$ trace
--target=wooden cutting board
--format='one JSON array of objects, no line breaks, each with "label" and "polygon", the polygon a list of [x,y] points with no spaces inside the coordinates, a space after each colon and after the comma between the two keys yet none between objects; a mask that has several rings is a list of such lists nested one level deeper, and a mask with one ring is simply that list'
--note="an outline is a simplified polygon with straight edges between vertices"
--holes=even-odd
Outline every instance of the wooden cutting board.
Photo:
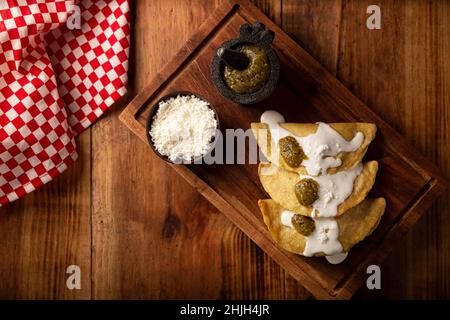
[{"label": "wooden cutting board", "polygon": [[[272,109],[280,111],[289,122],[374,122],[378,128],[377,136],[364,160],[378,160],[380,167],[375,185],[368,197],[384,196],[387,201],[386,212],[377,230],[367,239],[353,248],[345,262],[339,265],[332,265],[322,258],[306,258],[289,253],[277,247],[270,237],[256,202],[267,197],[259,182],[256,165],[170,165],[268,254],[318,299],[346,299],[351,297],[365,280],[367,265],[380,264],[390,251],[412,226],[431,203],[446,188],[446,181],[434,166],[404,142],[401,136],[375,114],[287,35],[248,1],[228,1],[217,9],[174,57],[127,106],[119,118],[147,144],[145,125],[151,108],[159,98],[176,91],[190,91],[198,94],[213,104],[219,115],[222,131],[228,128],[249,128],[251,122],[257,122],[263,110]],[[271,98],[251,107],[244,107],[228,101],[218,93],[211,81],[209,65],[216,50],[224,41],[238,37],[240,25],[261,21],[276,34],[273,46],[279,55],[282,71],[279,86]]]}]

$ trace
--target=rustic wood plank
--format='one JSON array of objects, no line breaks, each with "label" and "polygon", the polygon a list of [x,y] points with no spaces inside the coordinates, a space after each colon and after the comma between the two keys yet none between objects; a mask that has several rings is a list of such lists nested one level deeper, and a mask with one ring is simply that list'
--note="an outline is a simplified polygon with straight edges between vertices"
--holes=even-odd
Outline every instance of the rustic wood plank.
[{"label": "rustic wood plank", "polygon": [[[120,110],[116,109],[93,127],[93,298],[283,298],[298,299],[309,295],[283,271],[194,189],[151,152],[148,146],[131,134],[116,118]],[[133,74],[135,92],[141,89],[154,75],[181,47],[188,38],[211,13],[218,1],[157,1],[138,2],[135,10],[139,13],[134,21],[134,38],[136,58],[136,70]]]},{"label": "rustic wood plank", "polygon": [[[365,26],[367,1],[346,1],[343,10],[343,19],[338,70],[338,76],[350,89],[403,135],[407,141],[416,147],[428,158],[437,164],[440,169],[446,176],[450,176],[450,131],[448,130],[450,98],[449,92],[450,82],[448,57],[450,56],[450,39],[448,35],[450,19],[450,3],[446,1],[414,1],[408,2],[382,1],[378,3],[382,12],[382,30],[368,30]],[[382,290],[377,292],[362,289],[358,297],[371,298],[447,298],[450,294],[448,267],[450,240],[448,230],[450,226],[449,207],[449,191],[447,191],[425,215],[404,240],[399,243],[382,268]]]},{"label": "rustic wood plank", "polygon": [[[77,162],[59,177],[47,185],[27,196],[0,209],[0,299],[87,299],[91,298],[90,259],[90,133],[88,129],[78,141],[79,155]],[[66,286],[66,268],[73,263],[81,268],[81,290],[69,290]]]}]

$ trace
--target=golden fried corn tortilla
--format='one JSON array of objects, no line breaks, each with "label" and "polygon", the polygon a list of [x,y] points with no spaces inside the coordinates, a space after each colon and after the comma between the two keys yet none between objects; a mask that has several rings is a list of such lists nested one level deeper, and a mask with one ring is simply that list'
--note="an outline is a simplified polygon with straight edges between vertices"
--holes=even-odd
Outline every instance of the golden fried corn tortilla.
[{"label": "golden fried corn tortilla", "polygon": [[[300,179],[299,174],[294,172],[285,170],[270,163],[259,163],[258,173],[262,186],[272,199],[288,210],[307,216],[311,216],[313,207],[300,205],[295,193],[295,185]],[[361,172],[356,178],[353,185],[353,190],[349,197],[338,206],[336,216],[340,216],[350,209],[354,207],[363,201],[374,184],[378,167],[378,161],[371,161],[364,164]],[[321,217],[320,212],[316,211],[316,216]]]},{"label": "golden fried corn tortilla", "polygon": [[[344,252],[348,252],[353,246],[371,234],[377,227],[385,210],[386,204],[384,197],[374,199],[366,199],[358,205],[349,210],[346,214],[336,218],[339,228],[339,240],[342,245]],[[284,226],[281,222],[281,213],[284,209],[272,199],[267,199],[263,200],[259,200],[258,204],[263,215],[264,221],[276,243],[282,248],[288,251],[298,254],[303,254],[307,242],[307,238],[292,228]],[[324,255],[323,252],[315,255],[320,256]]]},{"label": "golden fried corn tortilla", "polygon": [[[342,136],[346,140],[350,142],[358,132],[364,133],[364,140],[360,147],[355,152],[342,152],[336,156],[342,160],[341,166],[334,168],[329,168],[327,173],[331,174],[354,167],[358,163],[359,163],[367,151],[368,147],[375,137],[377,128],[375,124],[367,123],[330,123],[329,125]],[[270,161],[274,163],[284,169],[302,174],[307,174],[305,167],[301,166],[293,168],[286,163],[281,156],[273,157],[272,154],[273,148],[278,155],[279,151],[278,146],[278,142],[272,141],[268,125],[264,123],[251,123],[251,127],[256,140],[263,154]],[[280,126],[293,134],[293,136],[304,137],[313,134],[317,131],[318,125],[306,123],[280,123]]]}]

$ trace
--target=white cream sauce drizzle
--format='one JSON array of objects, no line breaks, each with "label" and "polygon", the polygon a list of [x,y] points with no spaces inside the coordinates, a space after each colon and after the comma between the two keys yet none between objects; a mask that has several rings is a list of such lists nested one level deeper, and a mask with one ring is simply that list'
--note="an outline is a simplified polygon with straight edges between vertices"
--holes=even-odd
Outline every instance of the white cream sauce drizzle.
[{"label": "white cream sauce drizzle", "polygon": [[294,212],[286,210],[283,210],[281,213],[281,222],[284,226],[292,228],[294,228],[294,227],[291,220],[292,218],[295,214]]},{"label": "white cream sauce drizzle", "polygon": [[[337,254],[342,253],[343,248],[339,240],[339,228],[336,219],[332,218],[313,218],[315,225],[315,229],[312,234],[306,237],[306,244],[303,255],[309,257],[317,253],[323,253],[328,256],[332,256]],[[285,227],[294,228],[291,221],[292,218],[295,213],[284,209],[281,213],[281,222]]]},{"label": "white cream sauce drizzle", "polygon": [[315,177],[304,175],[300,175],[300,179],[310,178],[316,181],[319,185],[319,197],[312,205],[313,209],[312,216],[316,216],[316,211],[319,211],[321,217],[333,217],[337,215],[339,205],[345,201],[352,193],[355,179],[361,172],[364,166],[360,163],[355,167],[345,171],[342,171],[332,175],[324,175]]},{"label": "white cream sauce drizzle", "polygon": [[333,255],[327,256],[325,257],[330,264],[339,264],[343,262],[347,257],[348,256],[348,252],[343,252]]},{"label": "white cream sauce drizzle", "polygon": [[315,228],[312,234],[307,237],[306,236],[307,240],[303,255],[308,257],[314,255],[315,253],[322,252],[326,255],[333,255],[342,252],[343,248],[339,240],[339,228],[336,219],[332,218],[318,218],[314,219],[315,224]]},{"label": "white cream sauce drizzle", "polygon": [[[309,175],[315,176],[326,173],[329,168],[339,167],[342,163],[341,159],[335,157],[342,152],[351,152],[356,150],[360,147],[364,140],[364,136],[362,132],[358,132],[351,141],[345,140],[340,134],[327,124],[318,121],[318,127],[316,132],[304,137],[300,137],[296,136],[278,124],[286,122],[284,118],[278,111],[267,110],[261,116],[260,122],[268,124],[271,135],[273,141],[277,144],[280,139],[287,136],[293,136],[299,143],[308,159],[303,160],[302,164],[306,169]],[[271,155],[271,157],[277,155]]]}]

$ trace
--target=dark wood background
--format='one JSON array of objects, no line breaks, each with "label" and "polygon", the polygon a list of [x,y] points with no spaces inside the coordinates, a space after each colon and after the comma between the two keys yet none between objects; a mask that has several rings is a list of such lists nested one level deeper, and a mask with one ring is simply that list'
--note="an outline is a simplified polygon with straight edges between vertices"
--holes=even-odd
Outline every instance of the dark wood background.
[{"label": "dark wood background", "polygon": [[[144,86],[184,43],[214,8],[220,4],[220,0],[144,0],[135,2],[132,41],[131,93],[78,138],[80,157],[76,164],[59,178],[32,194],[0,210],[0,298],[15,299],[125,299],[164,298],[302,299],[311,297],[301,286],[282,270],[219,212],[158,158],[118,120],[118,115],[133,95]],[[436,164],[446,176],[450,176],[450,75],[450,2],[417,0],[406,1],[316,0],[258,0],[254,3],[339,79],[356,95],[403,135],[408,142]],[[448,190],[423,217],[382,266],[382,290],[372,291],[362,288],[354,298],[450,298],[450,193]],[[72,264],[80,265],[83,286],[80,290],[68,290],[65,285],[66,278],[65,269]],[[365,25],[367,17],[366,10],[371,3],[381,6],[382,30],[368,30]]]}]

